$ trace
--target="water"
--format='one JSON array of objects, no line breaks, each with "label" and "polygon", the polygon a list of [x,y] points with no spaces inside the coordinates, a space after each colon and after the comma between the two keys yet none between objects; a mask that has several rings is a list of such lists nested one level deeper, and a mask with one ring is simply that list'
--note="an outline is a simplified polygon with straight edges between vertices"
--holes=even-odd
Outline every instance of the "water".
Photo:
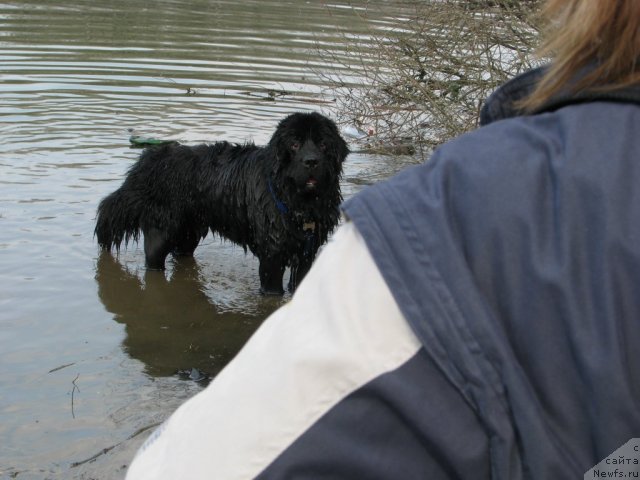
[{"label": "water", "polygon": [[[266,142],[281,117],[294,111],[316,110],[331,116],[335,91],[328,90],[324,75],[335,71],[357,83],[357,71],[346,71],[339,61],[328,62],[323,50],[339,59],[349,55],[349,38],[368,35],[371,30],[391,28],[403,11],[391,1],[248,1],[116,0],[32,1],[0,2],[0,478],[38,479],[43,478],[121,478],[131,457],[148,432],[203,385],[175,374],[196,368],[213,376],[232,358],[262,321],[286,300],[258,296],[257,261],[238,247],[208,236],[196,251],[194,262],[169,262],[166,273],[145,272],[143,250],[132,244],[116,258],[99,252],[93,237],[95,210],[99,200],[119,186],[124,174],[139,153],[127,143],[131,132],[189,143],[217,140]],[[346,197],[397,170],[407,160],[352,153],[346,164],[342,191]]]}]

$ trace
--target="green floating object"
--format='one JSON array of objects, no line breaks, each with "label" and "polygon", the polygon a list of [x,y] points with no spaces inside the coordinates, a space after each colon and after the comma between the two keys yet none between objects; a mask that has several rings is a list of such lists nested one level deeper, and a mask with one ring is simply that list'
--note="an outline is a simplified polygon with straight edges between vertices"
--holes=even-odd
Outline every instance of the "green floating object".
[{"label": "green floating object", "polygon": [[138,136],[132,136],[128,139],[133,146],[139,146],[139,147],[163,145],[173,143],[176,141],[172,140],[162,140],[148,137]]}]

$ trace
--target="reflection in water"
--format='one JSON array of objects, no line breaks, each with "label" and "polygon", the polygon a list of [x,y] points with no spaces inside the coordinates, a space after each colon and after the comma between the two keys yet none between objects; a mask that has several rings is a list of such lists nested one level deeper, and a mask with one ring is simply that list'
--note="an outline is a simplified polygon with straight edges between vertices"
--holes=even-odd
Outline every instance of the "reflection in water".
[{"label": "reflection in water", "polygon": [[109,252],[102,252],[98,259],[96,273],[99,297],[107,310],[114,314],[114,319],[125,325],[127,336],[122,346],[130,356],[144,362],[151,375],[172,375],[178,370],[196,368],[214,376],[233,357],[263,320],[264,315],[252,316],[239,313],[219,313],[205,294],[199,266],[193,258],[181,258],[175,265],[170,279],[163,271],[146,271],[143,280],[128,271]]}]

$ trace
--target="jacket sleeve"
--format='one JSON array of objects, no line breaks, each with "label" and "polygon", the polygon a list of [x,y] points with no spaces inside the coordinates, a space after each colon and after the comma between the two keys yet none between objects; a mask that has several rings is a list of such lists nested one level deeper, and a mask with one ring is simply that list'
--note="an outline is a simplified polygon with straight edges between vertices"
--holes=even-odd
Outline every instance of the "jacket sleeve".
[{"label": "jacket sleeve", "polygon": [[[425,437],[415,434],[416,425],[402,408],[423,409],[425,388],[414,389],[401,376],[422,375],[416,359],[422,359],[420,344],[403,317],[355,227],[349,222],[338,229],[291,300],[268,318],[238,355],[206,389],[182,405],[142,446],[128,471],[127,480],[187,478],[191,479],[314,478],[314,473],[323,478],[354,478],[355,471],[386,472],[390,475],[376,478],[414,478],[396,475],[400,470],[388,462],[406,461],[402,455],[393,455],[410,443],[406,453],[414,454]],[[482,444],[469,437],[474,447],[466,453],[481,458]],[[424,417],[439,416],[450,399]],[[306,468],[311,469],[299,478],[294,472]],[[453,435],[463,449],[468,442]],[[425,384],[414,378],[416,386]],[[351,430],[343,435],[339,429]],[[356,478],[373,478],[365,474]]]}]

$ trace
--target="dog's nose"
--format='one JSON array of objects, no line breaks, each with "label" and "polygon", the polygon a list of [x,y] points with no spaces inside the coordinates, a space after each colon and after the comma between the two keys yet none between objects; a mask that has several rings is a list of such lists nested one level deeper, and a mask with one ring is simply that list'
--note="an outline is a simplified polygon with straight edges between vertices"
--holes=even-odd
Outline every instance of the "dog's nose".
[{"label": "dog's nose", "polygon": [[308,157],[303,160],[303,164],[308,168],[312,169],[316,167],[318,164],[318,159],[315,157]]}]

